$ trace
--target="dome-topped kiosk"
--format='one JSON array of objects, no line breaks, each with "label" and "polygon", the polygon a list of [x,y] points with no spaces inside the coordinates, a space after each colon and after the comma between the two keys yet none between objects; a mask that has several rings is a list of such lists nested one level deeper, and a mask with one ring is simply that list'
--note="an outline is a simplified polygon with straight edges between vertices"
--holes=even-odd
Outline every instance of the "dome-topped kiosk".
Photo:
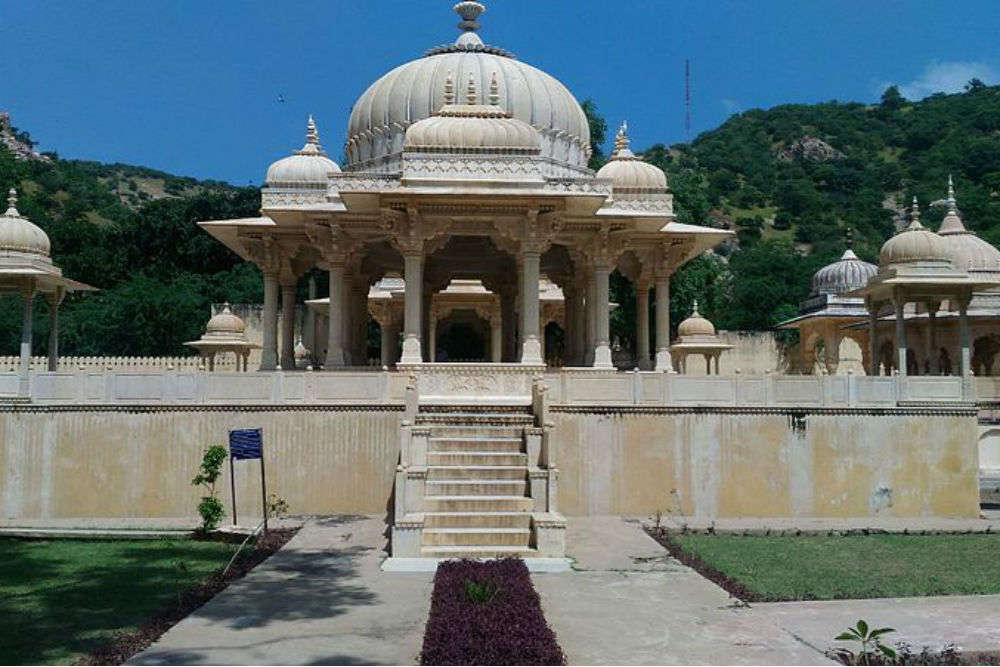
[{"label": "dome-topped kiosk", "polygon": [[[863,298],[846,294],[865,287],[878,271],[878,266],[859,258],[854,250],[852,229],[847,228],[845,238],[845,250],[837,260],[820,268],[812,277],[810,295],[799,305],[799,315],[777,324],[778,329],[799,329],[798,359],[792,357],[792,363],[800,372],[809,373],[844,374],[848,372],[863,373],[864,365],[860,351],[866,342],[858,331],[850,329],[850,325],[866,321],[867,315]],[[845,357],[841,350],[851,352]]]},{"label": "dome-topped kiosk", "polygon": [[48,351],[48,371],[56,371],[58,364],[58,316],[59,306],[67,292],[94,290],[91,286],[66,278],[50,258],[51,246],[47,234],[17,210],[17,191],[11,187],[8,194],[8,208],[0,217],[0,293],[20,293],[24,302],[20,356],[18,397],[28,396],[32,346],[33,306],[35,294],[43,294],[49,302],[50,328]]},{"label": "dome-topped kiosk", "polygon": [[261,347],[247,340],[246,333],[246,326],[243,319],[232,313],[230,306],[226,302],[220,312],[212,316],[206,324],[204,335],[198,340],[185,343],[189,347],[195,348],[206,362],[209,371],[215,371],[216,355],[224,353],[233,353],[236,359],[235,370],[247,371],[249,356],[252,350]]},{"label": "dome-topped kiosk", "polygon": [[722,353],[733,347],[720,339],[713,324],[699,313],[697,300],[694,300],[691,315],[680,323],[677,329],[678,337],[676,342],[670,348],[675,360],[675,364],[680,373],[687,373],[687,357],[692,354],[702,355],[706,362],[706,375],[712,375],[712,363],[714,359],[714,374],[719,375],[719,359]]},{"label": "dome-topped kiosk", "polygon": [[327,190],[330,175],[341,171],[339,166],[325,154],[320,144],[317,126],[311,114],[307,123],[307,139],[303,148],[291,155],[280,159],[272,164],[267,171],[265,182],[269,188],[302,188]]}]

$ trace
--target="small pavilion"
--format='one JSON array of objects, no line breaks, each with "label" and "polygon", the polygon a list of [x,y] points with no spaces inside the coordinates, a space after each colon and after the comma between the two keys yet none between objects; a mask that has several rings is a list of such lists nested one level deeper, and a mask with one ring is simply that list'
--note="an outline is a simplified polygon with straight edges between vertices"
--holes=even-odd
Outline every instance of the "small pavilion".
[{"label": "small pavilion", "polygon": [[[909,304],[921,305],[927,320],[928,350],[938,350],[937,314],[945,303],[948,310],[958,309],[959,374],[964,378],[971,377],[971,349],[968,310],[974,294],[997,288],[1000,282],[995,276],[970,273],[965,256],[956,255],[953,247],[940,235],[923,227],[916,197],[914,197],[909,226],[888,240],[880,250],[878,271],[865,287],[851,292],[847,296],[863,296],[869,317],[868,332],[870,374],[877,374],[879,353],[878,322],[881,312],[890,308],[894,321],[895,370],[901,376],[919,373],[919,364],[908,350],[906,309]],[[929,374],[941,374],[940,356],[931,354],[929,358]],[[948,198],[953,202],[953,192]]]},{"label": "small pavilion", "polygon": [[714,374],[719,376],[719,359],[722,353],[732,348],[732,345],[726,343],[719,338],[714,325],[699,313],[697,300],[694,300],[692,314],[678,325],[678,335],[677,342],[672,345],[670,349],[675,360],[674,364],[680,373],[687,374],[687,357],[692,354],[704,356],[706,364],[706,375],[712,375],[712,363],[714,359]]},{"label": "small pavilion", "polygon": [[236,371],[247,371],[250,351],[261,347],[247,340],[245,323],[241,318],[232,313],[228,302],[221,312],[211,317],[206,326],[204,335],[197,341],[186,342],[185,345],[195,348],[206,362],[209,371],[214,371],[216,356],[222,353],[231,353],[235,355],[236,361]]},{"label": "small pavilion", "polygon": [[29,374],[32,354],[33,316],[34,297],[40,293],[49,301],[50,329],[48,349],[48,371],[57,370],[59,349],[59,308],[67,292],[78,291],[93,291],[93,287],[64,277],[60,268],[53,264],[50,257],[50,240],[44,231],[17,211],[17,191],[11,188],[8,194],[8,208],[0,218],[0,293],[19,293],[24,302],[20,354],[18,396],[24,397],[29,395]]}]

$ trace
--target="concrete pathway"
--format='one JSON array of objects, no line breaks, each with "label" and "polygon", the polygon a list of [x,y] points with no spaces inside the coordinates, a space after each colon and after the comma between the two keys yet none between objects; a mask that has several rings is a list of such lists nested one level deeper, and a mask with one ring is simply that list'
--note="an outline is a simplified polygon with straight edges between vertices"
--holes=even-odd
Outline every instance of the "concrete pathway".
[{"label": "concrete pathway", "polygon": [[545,615],[572,665],[587,664],[598,665],[621,664],[649,665],[668,664],[831,664],[822,654],[779,627],[768,617],[762,617],[732,600],[726,592],[673,559],[635,523],[628,523],[617,517],[570,518],[566,540],[577,571],[561,574],[537,574],[532,577],[541,597]]},{"label": "concrete pathway", "polygon": [[383,573],[378,569],[386,542],[383,518],[336,517],[308,520],[298,534],[284,548],[163,635],[158,642],[129,662],[136,665],[198,664],[414,664],[419,653],[430,603],[433,573]]},{"label": "concrete pathway", "polygon": [[548,620],[572,664],[830,664],[822,652],[833,644],[832,637],[862,618],[880,626],[892,626],[899,631],[887,637],[888,643],[908,641],[917,650],[926,645],[936,650],[952,642],[968,653],[1000,650],[1000,627],[995,622],[995,613],[1000,607],[1000,596],[968,596],[834,601],[738,604],[726,592],[673,559],[642,531],[638,521],[613,517],[570,518],[567,539],[576,572],[565,574],[533,575]]}]

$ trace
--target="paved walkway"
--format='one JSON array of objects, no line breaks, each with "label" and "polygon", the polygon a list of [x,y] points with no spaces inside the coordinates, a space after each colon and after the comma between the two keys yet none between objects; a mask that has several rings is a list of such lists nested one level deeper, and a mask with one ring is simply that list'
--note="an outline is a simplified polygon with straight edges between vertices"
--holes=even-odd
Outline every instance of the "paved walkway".
[{"label": "paved walkway", "polygon": [[131,660],[131,664],[414,664],[419,653],[430,603],[433,573],[386,574],[378,570],[386,542],[383,518],[343,517],[310,520],[283,549],[163,635],[157,643]]},{"label": "paved walkway", "polygon": [[995,622],[1000,596],[971,596],[753,604],[749,607],[735,604],[726,592],[674,560],[633,521],[614,517],[570,518],[567,541],[577,571],[565,574],[539,574],[532,577],[541,596],[545,614],[572,664],[831,664],[821,652],[832,645],[832,637],[862,617],[875,624],[895,627],[899,632],[886,638],[892,643],[903,639],[918,649],[925,645],[938,649],[951,641],[967,652],[1000,650],[1000,627]]}]

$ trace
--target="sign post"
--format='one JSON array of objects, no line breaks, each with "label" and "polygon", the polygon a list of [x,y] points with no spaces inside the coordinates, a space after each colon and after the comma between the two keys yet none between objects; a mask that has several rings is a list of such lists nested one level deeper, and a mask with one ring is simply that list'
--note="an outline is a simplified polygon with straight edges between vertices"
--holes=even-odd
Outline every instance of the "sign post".
[{"label": "sign post", "polygon": [[236,500],[233,467],[234,460],[253,459],[259,459],[261,468],[262,509],[264,534],[268,532],[267,513],[265,467],[263,455],[262,429],[247,429],[233,430],[229,432],[231,479],[233,499],[233,507],[234,525],[236,518]]}]

